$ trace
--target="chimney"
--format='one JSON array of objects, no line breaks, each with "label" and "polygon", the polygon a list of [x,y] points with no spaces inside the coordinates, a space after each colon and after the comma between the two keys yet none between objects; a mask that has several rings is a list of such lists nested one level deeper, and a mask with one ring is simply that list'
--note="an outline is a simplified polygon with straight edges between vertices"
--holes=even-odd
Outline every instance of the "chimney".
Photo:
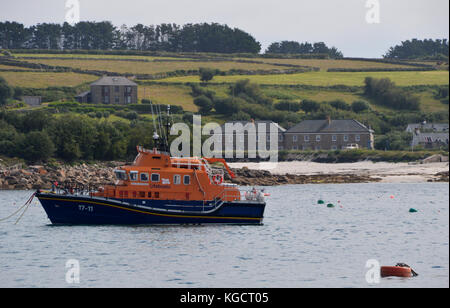
[{"label": "chimney", "polygon": [[332,125],[331,124],[331,117],[329,116],[328,115],[327,120],[328,126]]}]

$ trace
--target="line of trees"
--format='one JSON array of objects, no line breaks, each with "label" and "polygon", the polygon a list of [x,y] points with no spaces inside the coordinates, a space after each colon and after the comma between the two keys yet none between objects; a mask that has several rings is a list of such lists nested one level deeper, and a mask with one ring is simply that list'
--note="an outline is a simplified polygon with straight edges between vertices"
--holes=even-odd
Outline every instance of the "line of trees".
[{"label": "line of trees", "polygon": [[0,48],[9,49],[47,49],[51,50],[70,49],[95,50],[108,50],[112,49],[123,50],[135,50],[181,52],[206,52],[229,53],[260,53],[261,45],[249,34],[239,29],[215,23],[187,24],[183,26],[175,24],[166,24],[145,26],[140,23],[130,28],[124,25],[118,28],[108,21],[100,22],[80,22],[72,26],[67,23],[61,24],[43,23],[28,27],[16,22],[0,22]]},{"label": "line of trees", "polygon": [[447,39],[435,39],[437,40],[429,39],[421,40],[415,39],[402,41],[401,44],[390,48],[384,57],[390,59],[413,59],[436,60],[448,60],[449,52],[449,43]]},{"label": "line of trees", "polygon": [[366,77],[365,82],[365,87],[364,92],[366,96],[373,99],[379,104],[384,105],[391,108],[399,110],[407,110],[416,111],[420,110],[420,101],[419,97],[411,94],[401,88],[397,87],[395,83],[390,80],[389,78],[377,79],[370,77]]},{"label": "line of trees", "polygon": [[293,41],[283,41],[281,42],[275,42],[270,45],[266,50],[266,54],[323,54],[327,55],[331,58],[343,58],[343,53],[334,47],[329,48],[324,42],[311,43],[307,42],[301,43]]}]

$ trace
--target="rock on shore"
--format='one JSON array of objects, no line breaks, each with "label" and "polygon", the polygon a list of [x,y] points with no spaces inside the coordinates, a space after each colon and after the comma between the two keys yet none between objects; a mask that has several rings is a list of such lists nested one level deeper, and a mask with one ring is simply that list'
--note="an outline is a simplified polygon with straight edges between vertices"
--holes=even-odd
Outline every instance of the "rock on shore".
[{"label": "rock on shore", "polygon": [[353,183],[362,183],[377,182],[382,179],[366,175],[344,174],[330,174],[308,175],[296,175],[292,174],[278,175],[272,174],[268,171],[260,170],[252,170],[244,167],[240,169],[235,169],[231,170],[236,174],[236,178],[230,181],[236,184],[244,186],[272,186],[290,184],[330,184]]},{"label": "rock on shore", "polygon": [[61,166],[57,167],[43,166],[30,166],[24,169],[18,168],[12,168],[0,169],[0,190],[20,190],[43,189],[51,189],[53,182],[64,183],[75,183],[97,187],[105,184],[114,182],[114,164],[109,163],[107,164],[99,164],[89,165],[83,164],[76,166]]},{"label": "rock on shore", "polygon": [[[50,189],[55,181],[60,184],[67,183],[96,187],[114,183],[114,176],[113,172],[114,168],[124,164],[120,162],[110,162],[89,165],[85,164],[74,166],[62,165],[57,167],[51,166],[31,166],[24,168],[17,166],[8,168],[4,167],[0,168],[0,190],[20,190],[43,189]],[[329,184],[352,183],[363,183],[378,182],[382,180],[380,177],[367,174],[347,173],[334,173],[305,175],[301,174],[273,174],[268,171],[251,169],[245,167],[232,170],[236,174],[236,178],[232,179],[226,175],[226,181],[243,186],[272,186],[290,184]],[[449,171],[437,173],[431,181],[436,182],[449,182]]]}]

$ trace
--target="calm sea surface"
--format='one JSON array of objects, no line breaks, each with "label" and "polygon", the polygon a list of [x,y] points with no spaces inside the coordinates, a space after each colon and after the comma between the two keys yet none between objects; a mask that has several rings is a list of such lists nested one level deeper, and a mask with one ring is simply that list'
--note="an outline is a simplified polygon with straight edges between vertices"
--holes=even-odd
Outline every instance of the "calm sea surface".
[{"label": "calm sea surface", "polygon": [[[395,265],[398,261],[411,265],[420,276],[412,279],[384,278],[376,287],[449,287],[449,184],[424,184],[348,184],[342,185],[294,185],[269,188],[270,196],[263,226],[182,226],[178,227],[126,226],[52,226],[40,205],[34,202],[17,226],[14,218],[0,224],[0,287],[254,287],[374,287],[366,282],[367,259],[376,259],[383,265]],[[26,201],[32,192],[18,192],[0,191],[0,218],[6,217]],[[78,259],[80,266],[80,283],[76,285],[66,283],[66,262],[70,259]],[[335,209],[316,204],[319,199],[336,204]],[[409,213],[409,208],[416,208],[419,213]]]}]

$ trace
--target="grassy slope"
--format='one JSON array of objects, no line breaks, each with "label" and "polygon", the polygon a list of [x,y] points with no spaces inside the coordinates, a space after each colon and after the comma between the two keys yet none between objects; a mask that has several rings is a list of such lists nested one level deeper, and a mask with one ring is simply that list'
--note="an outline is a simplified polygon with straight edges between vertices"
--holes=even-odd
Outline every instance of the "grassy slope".
[{"label": "grassy slope", "polygon": [[152,74],[177,71],[178,70],[197,70],[201,67],[207,67],[227,71],[232,69],[253,70],[273,70],[280,69],[280,67],[268,64],[243,63],[233,62],[219,62],[207,61],[203,62],[189,61],[152,62],[123,61],[105,60],[76,60],[70,59],[64,60],[60,59],[56,60],[52,59],[33,59],[26,62],[43,64],[53,66],[58,66],[69,67],[86,70],[95,70],[121,73],[140,74]]},{"label": "grassy slope", "polygon": [[1,76],[12,86],[17,86],[29,88],[46,88],[52,86],[66,86],[71,87],[79,85],[87,82],[91,82],[99,78],[91,75],[72,73],[71,72],[65,73],[35,72],[0,72],[0,76]]},{"label": "grassy slope", "polygon": [[[212,61],[202,62],[185,62],[181,61],[169,62],[150,62],[91,60],[74,60],[68,58],[96,58],[115,59],[178,60],[182,58],[136,56],[65,54],[17,54],[16,57],[38,57],[43,59],[26,61],[65,66],[121,72],[149,74],[180,69],[197,69],[201,66],[216,68],[223,70],[236,69],[284,69],[281,67],[273,66],[269,63],[277,63],[320,67],[321,71],[317,72],[287,75],[216,76],[212,82],[219,82],[229,83],[246,78],[258,83],[280,85],[264,87],[263,91],[275,100],[290,99],[296,100],[311,99],[318,101],[328,101],[340,99],[349,103],[362,98],[361,93],[344,92],[337,90],[304,90],[286,87],[285,85],[302,84],[320,86],[330,86],[338,84],[353,86],[362,86],[365,77],[370,76],[377,78],[390,78],[401,86],[424,85],[444,85],[449,83],[449,76],[448,71],[414,72],[373,72],[327,73],[326,68],[380,68],[407,67],[403,65],[389,64],[357,60],[327,60],[305,59],[273,59],[257,58],[249,60],[264,62],[268,64],[257,64],[233,62],[216,62]],[[169,84],[141,86],[139,90],[139,99],[148,98],[157,103],[164,104],[181,105],[185,110],[194,112],[198,109],[193,103],[189,86],[181,85],[170,85],[169,83],[200,82],[196,75],[186,77],[169,78],[161,80]],[[95,80],[97,76],[71,73],[25,72],[0,72],[0,76],[4,77],[11,85],[33,88],[45,88],[49,86],[74,86]],[[448,110],[448,106],[435,99],[433,90],[417,93],[422,99],[422,110],[429,112]],[[228,85],[208,85],[209,89],[215,91],[217,95],[223,97],[227,96]],[[372,108],[382,111],[391,111],[384,107],[373,105]],[[5,66],[6,69],[23,69],[19,67]],[[56,60],[46,59],[51,57],[61,58]]]},{"label": "grassy slope", "polygon": [[[293,85],[300,84],[318,86],[331,86],[336,85],[359,86],[363,86],[365,78],[369,76],[376,78],[389,78],[400,86],[429,85],[444,85],[449,84],[449,73],[445,71],[428,71],[426,72],[336,72],[312,72],[296,74],[272,75],[243,75],[221,76],[215,76],[213,82],[221,83],[232,83],[242,79],[249,79],[253,82],[261,84],[282,85]],[[160,82],[175,82],[179,83],[192,82],[200,82],[197,76],[188,76],[186,77],[177,77],[161,79]]]}]

